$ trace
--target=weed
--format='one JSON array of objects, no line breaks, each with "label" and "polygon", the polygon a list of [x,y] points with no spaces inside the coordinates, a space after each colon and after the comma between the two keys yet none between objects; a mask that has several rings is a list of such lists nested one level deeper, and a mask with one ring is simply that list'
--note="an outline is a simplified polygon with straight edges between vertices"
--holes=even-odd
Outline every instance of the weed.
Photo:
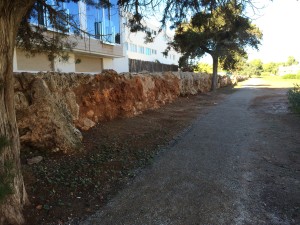
[{"label": "weed", "polygon": [[295,112],[300,114],[300,86],[299,84],[295,84],[294,88],[289,90],[287,94],[288,95],[288,99],[292,107],[292,110]]},{"label": "weed", "polygon": [[4,164],[3,170],[1,171],[0,172],[0,203],[2,203],[8,195],[13,194],[13,187],[12,187],[14,175],[13,177],[13,163],[10,161],[6,161]]}]

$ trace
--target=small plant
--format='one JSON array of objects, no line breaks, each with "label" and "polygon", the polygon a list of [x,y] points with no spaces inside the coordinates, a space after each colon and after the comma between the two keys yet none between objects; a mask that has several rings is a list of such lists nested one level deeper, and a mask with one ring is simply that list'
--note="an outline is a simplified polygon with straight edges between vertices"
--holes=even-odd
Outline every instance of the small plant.
[{"label": "small plant", "polygon": [[300,114],[300,86],[299,84],[295,84],[294,88],[289,90],[287,94],[288,95],[288,99],[291,105],[293,111]]}]

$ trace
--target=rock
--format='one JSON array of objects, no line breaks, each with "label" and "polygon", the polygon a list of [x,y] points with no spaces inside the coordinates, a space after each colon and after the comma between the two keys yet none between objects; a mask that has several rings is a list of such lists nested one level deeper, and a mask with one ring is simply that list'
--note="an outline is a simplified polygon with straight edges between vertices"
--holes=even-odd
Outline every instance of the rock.
[{"label": "rock", "polygon": [[31,104],[26,108],[19,108],[16,113],[18,126],[20,135],[21,144],[43,149],[52,149],[57,148],[65,152],[77,150],[81,149],[81,135],[75,127],[73,123],[72,116],[65,103],[61,99],[57,99],[53,93],[51,93],[46,82],[41,77],[36,77],[31,81],[31,85],[28,91],[28,96],[32,96],[30,100]]},{"label": "rock", "polygon": [[52,149],[52,152],[56,152],[55,153],[60,151],[60,149],[56,147],[57,148]]},{"label": "rock", "polygon": [[94,117],[94,113],[95,114],[93,110],[90,110],[86,113],[87,117],[91,118]]},{"label": "rock", "polygon": [[78,120],[79,116],[79,106],[76,101],[76,96],[74,92],[73,91],[70,91],[66,92],[65,96],[67,108],[68,108],[72,116],[73,121]]},{"label": "rock", "polygon": [[[17,121],[22,145],[29,145],[36,148],[67,152],[79,150],[81,147],[82,134],[77,128],[87,130],[94,126],[102,121],[114,119],[118,117],[128,117],[137,115],[148,109],[153,109],[173,101],[180,95],[185,95],[210,92],[211,86],[211,75],[205,73],[179,72],[150,73],[146,71],[134,74],[128,73],[118,74],[112,70],[105,70],[100,74],[94,75],[82,74],[49,72],[34,74],[27,73],[15,74],[15,97]],[[225,86],[237,81],[225,77],[219,77],[219,86]],[[236,80],[244,79],[244,77],[237,77]]]},{"label": "rock", "polygon": [[14,93],[16,94],[14,95],[15,99],[15,106],[16,110],[22,110],[26,109],[29,105],[29,103],[24,93],[19,91]]},{"label": "rock", "polygon": [[83,126],[82,127],[83,130],[88,130],[92,127],[96,125],[96,123],[91,120],[87,118],[84,118],[82,121]]},{"label": "rock", "polygon": [[43,205],[38,205],[37,204],[36,209],[41,210],[43,207]]},{"label": "rock", "polygon": [[37,156],[30,159],[27,159],[27,162],[29,165],[36,164],[42,161],[43,159],[43,157],[41,156]]}]

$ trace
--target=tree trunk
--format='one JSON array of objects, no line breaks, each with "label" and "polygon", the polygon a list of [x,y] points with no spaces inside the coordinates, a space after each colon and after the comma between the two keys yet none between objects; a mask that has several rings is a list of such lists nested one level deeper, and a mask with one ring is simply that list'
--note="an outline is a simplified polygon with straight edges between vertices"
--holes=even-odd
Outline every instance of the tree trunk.
[{"label": "tree trunk", "polygon": [[211,86],[212,91],[216,91],[217,90],[218,80],[218,57],[216,56],[212,56],[213,60],[213,69],[212,84],[212,88]]},{"label": "tree trunk", "polygon": [[[29,8],[34,2],[34,0],[1,0],[0,5],[0,138],[5,138],[9,143],[0,149],[0,175],[8,179],[1,179],[2,184],[0,183],[2,191],[1,195],[2,199],[0,203],[0,224],[8,223],[13,224],[21,224],[25,222],[22,213],[23,207],[28,201],[21,172],[19,135],[16,120],[14,101],[13,59],[16,35],[20,22],[23,16]],[[11,191],[5,190],[6,189],[11,189]]]}]

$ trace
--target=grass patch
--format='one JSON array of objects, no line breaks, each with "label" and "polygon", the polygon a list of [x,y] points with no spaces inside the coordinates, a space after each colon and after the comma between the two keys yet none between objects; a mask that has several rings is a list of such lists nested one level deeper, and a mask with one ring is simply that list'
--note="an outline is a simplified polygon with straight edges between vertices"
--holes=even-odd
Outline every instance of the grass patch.
[{"label": "grass patch", "polygon": [[288,91],[288,94],[287,92],[289,102],[291,105],[293,111],[299,114],[300,114],[300,86],[299,84],[295,84],[294,88]]},{"label": "grass patch", "polygon": [[282,79],[299,79],[300,81],[300,74],[287,74],[283,76],[282,75]]},{"label": "grass patch", "polygon": [[262,76],[261,79],[268,83],[274,88],[293,88],[295,83],[296,81],[297,83],[297,79],[293,79],[287,78],[289,77],[284,78],[281,76]]}]

